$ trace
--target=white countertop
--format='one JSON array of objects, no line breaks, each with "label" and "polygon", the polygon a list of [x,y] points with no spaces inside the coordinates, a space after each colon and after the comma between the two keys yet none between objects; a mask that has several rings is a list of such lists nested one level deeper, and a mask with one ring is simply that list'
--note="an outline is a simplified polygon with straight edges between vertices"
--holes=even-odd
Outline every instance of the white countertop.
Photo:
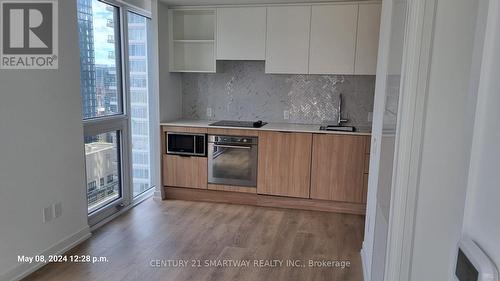
[{"label": "white countertop", "polygon": [[357,135],[370,135],[371,128],[361,127],[355,127],[359,130],[356,132],[328,131],[319,130],[320,125],[316,124],[302,124],[280,123],[269,123],[264,126],[260,128],[245,128],[235,127],[213,126],[208,125],[217,121],[215,120],[196,120],[180,119],[175,121],[165,122],[161,122],[160,125],[165,126],[197,127],[210,128],[238,129],[242,129],[268,131],[279,131],[294,132],[315,133],[334,134]]}]

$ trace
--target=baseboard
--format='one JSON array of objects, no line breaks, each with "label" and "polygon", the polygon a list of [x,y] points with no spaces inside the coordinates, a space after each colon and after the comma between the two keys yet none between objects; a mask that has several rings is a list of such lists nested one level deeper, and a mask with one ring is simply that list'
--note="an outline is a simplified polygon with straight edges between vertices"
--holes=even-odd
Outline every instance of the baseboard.
[{"label": "baseboard", "polygon": [[264,195],[253,193],[222,191],[203,189],[188,188],[168,187],[164,188],[167,199],[211,202],[250,205],[264,207],[269,207],[306,210],[361,215],[365,215],[366,205],[364,204],[341,202],[322,200],[311,199]]},{"label": "baseboard", "polygon": [[366,251],[364,250],[365,246],[364,241],[360,252],[360,253],[362,264],[363,280],[366,281],[370,281],[370,276],[367,271],[366,262],[367,262],[366,257]]},{"label": "baseboard", "polygon": [[[75,247],[86,240],[91,237],[91,233],[88,226],[79,231],[63,239],[44,251],[38,254],[43,256],[63,254]],[[34,272],[45,265],[47,263],[35,263],[29,264],[21,264],[9,271],[4,275],[2,280],[11,281],[15,281],[20,280],[25,277]]]}]

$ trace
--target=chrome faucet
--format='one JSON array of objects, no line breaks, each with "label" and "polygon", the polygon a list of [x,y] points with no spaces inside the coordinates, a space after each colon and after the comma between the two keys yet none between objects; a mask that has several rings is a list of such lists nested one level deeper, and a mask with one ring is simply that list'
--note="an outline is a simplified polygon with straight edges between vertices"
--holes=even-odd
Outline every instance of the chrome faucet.
[{"label": "chrome faucet", "polygon": [[345,123],[349,121],[348,119],[342,119],[342,115],[341,111],[342,107],[342,94],[339,94],[338,112],[338,123],[339,127],[342,123]]}]

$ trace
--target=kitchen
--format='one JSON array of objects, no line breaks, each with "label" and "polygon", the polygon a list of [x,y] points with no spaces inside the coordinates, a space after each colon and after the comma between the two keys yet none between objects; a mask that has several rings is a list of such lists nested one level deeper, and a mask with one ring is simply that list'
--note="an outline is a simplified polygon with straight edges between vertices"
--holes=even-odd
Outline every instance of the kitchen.
[{"label": "kitchen", "polygon": [[378,1],[303,4],[238,5],[200,6],[171,6],[159,12],[167,13],[168,40],[159,43],[168,50],[168,70],[160,64],[160,70],[167,78],[163,85],[168,96],[174,96],[176,116],[162,116],[161,133],[163,198],[243,204],[335,212],[363,215],[366,208],[370,147],[370,136],[373,106],[381,6]]},{"label": "kitchen", "polygon": [[[0,281],[31,280],[364,280],[368,281],[393,280],[498,280],[500,226],[498,218],[500,139],[499,130],[500,1],[440,0],[77,0],[0,0],[0,86],[0,127],[2,143],[0,147]],[[51,65],[10,64],[12,58],[52,58]]]}]

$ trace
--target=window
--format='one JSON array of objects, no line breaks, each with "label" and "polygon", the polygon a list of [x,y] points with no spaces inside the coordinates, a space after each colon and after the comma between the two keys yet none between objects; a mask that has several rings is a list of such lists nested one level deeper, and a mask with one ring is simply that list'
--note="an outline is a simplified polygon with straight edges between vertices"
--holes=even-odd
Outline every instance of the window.
[{"label": "window", "polygon": [[88,185],[87,189],[88,187],[88,191],[94,191],[96,189],[97,185],[96,186],[96,181],[92,181],[86,185]]},{"label": "window", "polygon": [[144,44],[138,44],[134,43],[129,45],[129,55],[132,56],[144,56],[146,55],[145,46]]},{"label": "window", "polygon": [[141,118],[136,117],[133,121],[132,119],[132,135],[145,136],[149,135],[149,125],[147,121],[147,120],[142,121]]},{"label": "window", "polygon": [[[148,40],[150,34],[150,19],[128,11],[129,7],[124,1],[77,0],[77,12],[80,53],[80,75],[85,149],[89,224],[94,224],[117,211],[113,206],[120,204],[129,204],[134,198],[152,187],[151,181],[150,132],[150,103]],[[122,73],[122,65],[124,65],[128,73]],[[122,39],[128,37],[128,42]],[[128,173],[122,177],[122,172]]]},{"label": "window", "polygon": [[147,136],[145,136],[141,138],[140,137],[136,137],[134,142],[133,145],[133,150],[138,151],[148,151],[149,149],[149,141]]},{"label": "window", "polygon": [[149,176],[149,170],[147,169],[134,169],[134,171],[133,173],[134,177],[138,178],[142,178],[142,179],[146,178],[146,180]]},{"label": "window", "polygon": [[146,88],[147,86],[147,79],[146,77],[141,75],[136,75],[138,76],[131,77],[131,88]]},{"label": "window", "polygon": [[[120,156],[118,147],[119,141],[119,132],[109,132],[107,133],[86,137],[85,140],[86,174],[88,185],[87,191],[88,205],[89,214],[90,213],[104,206],[120,197],[120,185],[119,181],[115,182],[108,186],[108,191],[112,189],[112,192],[105,192],[104,176],[107,175],[108,183],[110,178],[118,178],[120,167]],[[92,179],[99,179],[99,188],[97,187],[96,180]]]},{"label": "window", "polygon": [[[137,166],[142,164],[143,165],[148,165],[149,163],[149,153],[148,155],[147,151],[142,151],[136,150],[133,154],[134,162]],[[146,166],[142,167],[145,168],[145,167]]]},{"label": "window", "polygon": [[148,117],[148,112],[147,108],[136,106],[135,105],[132,109],[132,115],[137,117],[134,118],[141,119],[147,119]]},{"label": "window", "polygon": [[119,37],[119,27],[111,23],[118,22],[118,9],[114,7],[96,0],[78,0],[78,24],[79,28],[81,84],[81,94],[83,102],[83,119],[94,118],[122,113],[121,106],[121,90],[117,87],[119,79],[119,56],[120,51],[119,40],[114,40]]},{"label": "window", "polygon": [[131,90],[131,103],[134,104],[142,104],[143,106],[147,106],[148,101],[148,97],[147,92],[142,91],[138,89],[134,90]]},{"label": "window", "polygon": [[147,35],[149,23],[149,19],[130,12],[127,14],[129,58],[129,69],[131,109],[132,159],[132,174],[133,196],[137,196],[152,187],[150,176],[150,143],[149,100],[148,70]]},{"label": "window", "polygon": [[[132,41],[142,41],[146,39],[146,36],[145,31],[141,26],[137,27],[132,26],[132,24],[129,25],[129,40]],[[130,21],[128,22],[130,23]]]},{"label": "window", "polygon": [[147,66],[145,60],[130,60],[129,66],[130,72],[140,73],[144,73],[145,74],[147,70],[146,68]]}]

